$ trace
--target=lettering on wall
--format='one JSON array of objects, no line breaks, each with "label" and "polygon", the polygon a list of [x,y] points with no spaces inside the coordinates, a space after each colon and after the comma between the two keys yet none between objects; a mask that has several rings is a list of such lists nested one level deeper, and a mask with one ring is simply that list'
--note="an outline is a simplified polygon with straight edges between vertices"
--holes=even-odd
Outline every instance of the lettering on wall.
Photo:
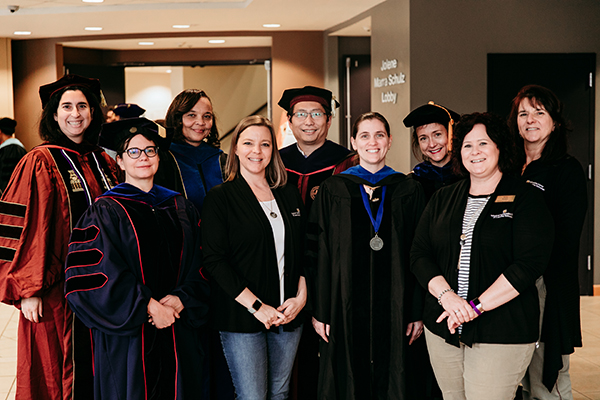
[{"label": "lettering on wall", "polygon": [[[374,77],[374,81],[373,84],[374,88],[386,88],[381,93],[381,103],[390,103],[395,104],[397,103],[398,93],[392,90],[393,86],[405,83],[406,75],[401,72],[391,72],[386,75],[388,76],[378,77]],[[395,59],[386,59],[382,60],[380,70],[383,72],[392,70],[398,68],[398,61]]]}]

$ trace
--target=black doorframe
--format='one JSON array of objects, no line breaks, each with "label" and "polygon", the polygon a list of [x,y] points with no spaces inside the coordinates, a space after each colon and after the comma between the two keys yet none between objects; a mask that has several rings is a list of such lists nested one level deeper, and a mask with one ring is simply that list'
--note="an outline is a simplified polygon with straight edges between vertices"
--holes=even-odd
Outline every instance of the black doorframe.
[{"label": "black doorframe", "polygon": [[488,111],[507,116],[510,110],[510,103],[520,88],[528,84],[537,84],[547,87],[553,91],[564,104],[564,115],[571,125],[572,131],[569,137],[569,153],[579,160],[588,176],[588,214],[584,224],[581,241],[579,261],[579,271],[580,293],[584,295],[593,295],[594,193],[593,167],[594,163],[595,103],[595,89],[596,53],[574,53],[552,54],[539,53],[541,54],[488,54]]}]

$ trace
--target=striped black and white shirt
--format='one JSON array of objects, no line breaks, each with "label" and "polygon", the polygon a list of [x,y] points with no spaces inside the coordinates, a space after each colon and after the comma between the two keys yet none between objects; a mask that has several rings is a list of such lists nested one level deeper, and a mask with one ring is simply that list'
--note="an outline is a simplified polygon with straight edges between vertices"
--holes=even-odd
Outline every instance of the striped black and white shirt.
[{"label": "striped black and white shirt", "polygon": [[[457,294],[464,299],[467,300],[469,285],[470,260],[473,232],[476,222],[483,209],[491,196],[473,196],[469,195],[463,219],[462,234],[466,236],[464,240],[461,239],[461,249],[459,258],[458,285],[458,290]],[[462,333],[462,325],[459,328],[459,333]]]}]

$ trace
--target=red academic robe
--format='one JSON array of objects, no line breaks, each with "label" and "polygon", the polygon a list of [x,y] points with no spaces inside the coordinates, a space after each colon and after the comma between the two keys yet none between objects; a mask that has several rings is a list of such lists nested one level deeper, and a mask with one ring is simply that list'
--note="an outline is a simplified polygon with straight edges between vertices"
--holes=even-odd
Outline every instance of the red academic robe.
[{"label": "red academic robe", "polygon": [[[23,158],[16,168],[0,201],[0,301],[20,307],[21,298],[41,297],[43,304],[42,318],[39,323],[32,323],[21,315],[18,330],[17,378],[16,399],[52,400],[86,398],[88,394],[78,395],[79,388],[92,389],[74,385],[73,377],[75,368],[78,372],[77,357],[73,363],[73,350],[72,330],[74,318],[66,303],[64,296],[64,264],[67,253],[67,248],[72,227],[95,198],[116,184],[117,176],[116,164],[99,147],[88,144],[76,144],[66,139],[60,145],[44,144],[35,148]],[[91,364],[83,367],[91,368]]]}]

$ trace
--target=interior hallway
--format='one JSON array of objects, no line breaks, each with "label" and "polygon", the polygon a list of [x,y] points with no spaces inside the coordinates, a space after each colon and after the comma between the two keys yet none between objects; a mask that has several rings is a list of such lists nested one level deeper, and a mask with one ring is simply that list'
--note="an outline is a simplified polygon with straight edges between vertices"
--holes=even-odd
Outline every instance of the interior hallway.
[{"label": "interior hallway", "polygon": [[[600,400],[600,296],[594,297],[581,297],[581,311],[584,348],[578,349],[571,359],[571,371],[574,400]],[[19,313],[15,308],[4,304],[0,304],[0,400],[15,400],[16,344],[16,336]]]}]

